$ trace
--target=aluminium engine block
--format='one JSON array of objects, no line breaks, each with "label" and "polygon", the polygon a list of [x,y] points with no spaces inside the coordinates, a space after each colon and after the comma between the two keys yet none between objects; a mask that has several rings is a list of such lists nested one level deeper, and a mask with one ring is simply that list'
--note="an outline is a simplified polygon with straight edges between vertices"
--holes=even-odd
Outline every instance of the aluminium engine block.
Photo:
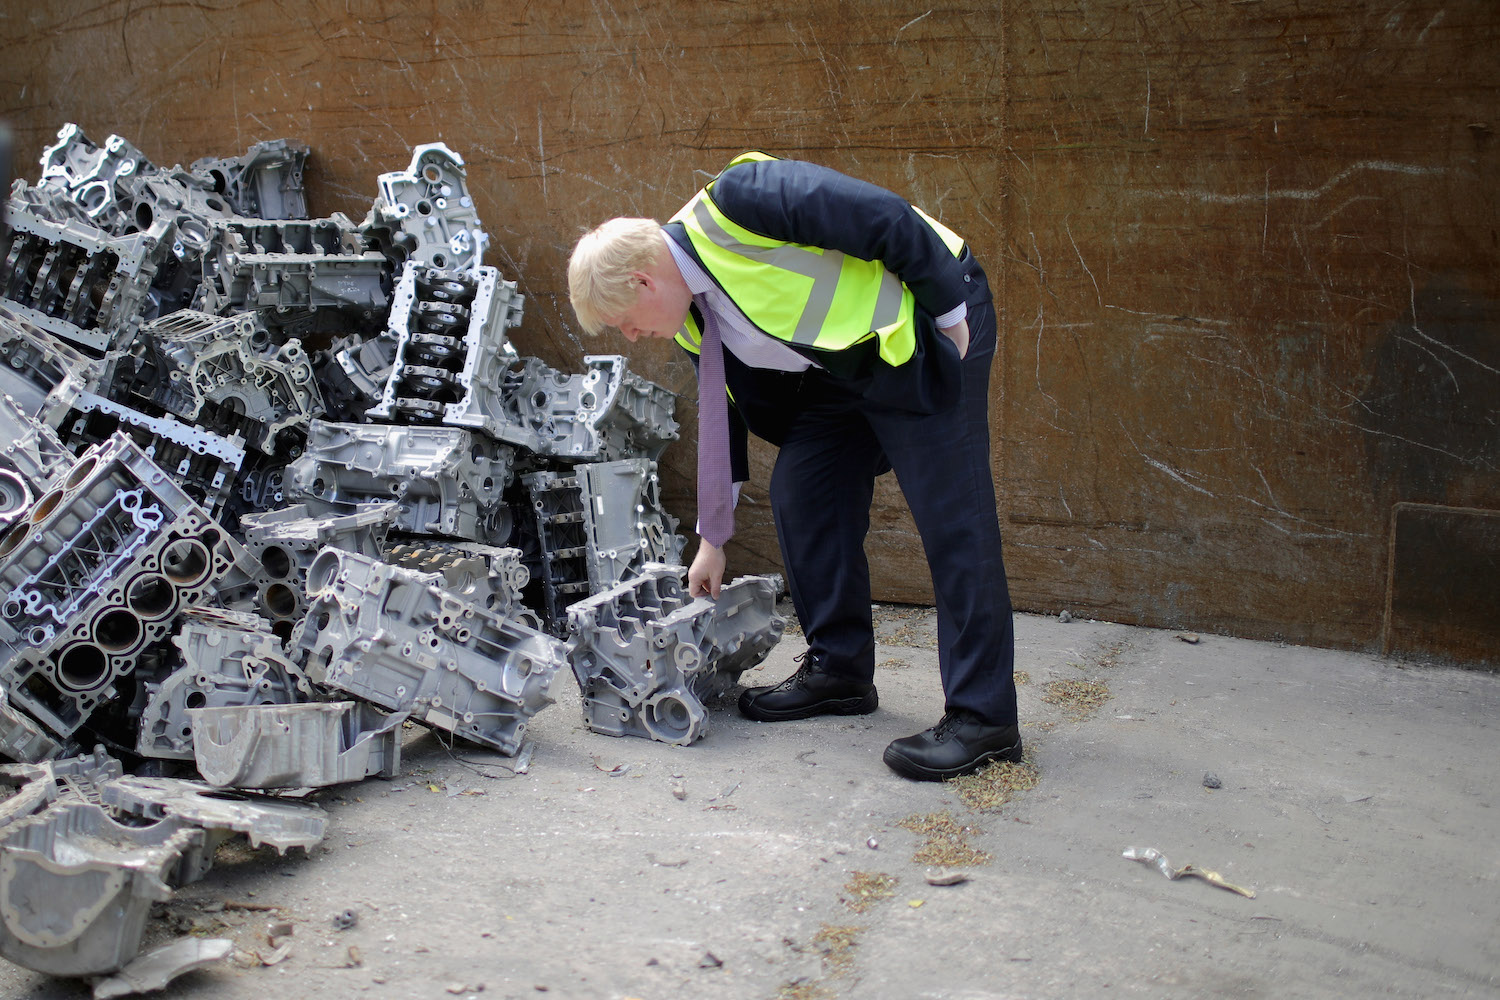
[{"label": "aluminium engine block", "polygon": [[378,178],[378,195],[361,229],[398,264],[413,260],[440,269],[467,270],[480,267],[490,238],[480,227],[480,220],[466,186],[466,171],[463,158],[440,142],[415,146],[408,169],[381,174]]},{"label": "aluminium engine block", "polygon": [[280,640],[258,616],[244,616],[248,621],[222,614],[199,614],[189,610],[179,633],[171,640],[182,653],[182,665],[160,683],[144,683],[146,702],[140,718],[136,751],[144,757],[185,760],[194,759],[192,723],[188,710],[267,705],[285,705],[314,700],[315,693],[299,665],[286,655]]},{"label": "aluminium engine block", "polygon": [[382,559],[392,565],[441,576],[444,588],[464,600],[503,617],[519,621],[533,628],[541,628],[540,617],[522,603],[523,592],[530,580],[530,573],[524,564],[521,550],[468,543],[433,542],[425,545],[394,545],[385,553]]},{"label": "aluminium engine block", "polygon": [[358,503],[393,501],[399,506],[394,528],[411,534],[445,536],[503,545],[511,533],[511,515],[501,495],[511,480],[514,449],[461,428],[350,424],[313,420],[305,454],[287,467],[284,489],[289,499],[306,503],[312,513],[352,511]]},{"label": "aluminium engine block", "polygon": [[194,308],[220,315],[255,310],[267,326],[289,333],[340,329],[348,325],[371,326],[383,321],[388,306],[387,287],[391,265],[383,254],[369,249],[341,216],[329,220],[274,222],[229,219],[214,223],[208,239],[217,250],[206,261]]},{"label": "aluminium engine block", "polygon": [[290,625],[304,616],[306,609],[306,571],[320,550],[330,546],[378,558],[384,548],[386,536],[398,513],[398,505],[390,502],[360,504],[354,513],[311,517],[306,504],[297,504],[258,514],[248,514],[241,519],[246,549],[262,567],[256,576],[258,589],[256,608],[276,625]]},{"label": "aluminium engine block", "polygon": [[709,722],[704,703],[730,689],[743,671],[759,663],[780,640],[786,621],[774,611],[779,582],[773,577],[744,576],[721,588],[720,598],[689,600],[681,582],[682,567],[655,564],[644,567],[640,575],[576,604],[568,610],[571,662],[580,688],[585,723],[592,731],[614,736],[635,735],[683,746],[704,737]]},{"label": "aluminium engine block", "polygon": [[0,233],[0,294],[19,317],[55,335],[93,351],[102,353],[127,340],[155,308],[148,292],[170,246],[172,229],[165,224],[128,236],[111,236],[108,232],[76,222],[55,223],[20,209],[13,202],[8,213],[9,232]]},{"label": "aluminium engine block", "polygon": [[499,395],[504,409],[486,415],[486,427],[495,437],[521,446],[537,454],[569,462],[606,461],[641,456],[656,461],[669,442],[678,438],[678,425],[673,415],[675,395],[629,371],[624,355],[589,356],[584,357],[586,372],[568,376],[536,358],[526,358],[506,371]]},{"label": "aluminium engine block", "polygon": [[551,689],[555,673],[568,662],[566,643],[465,600],[446,589],[442,576],[414,571],[336,549],[326,549],[314,562],[308,573],[309,610],[299,644],[308,654],[307,673],[313,681],[393,711],[411,713],[411,719],[514,756],[521,748],[528,719],[555,700]]},{"label": "aluminium engine block", "polygon": [[496,268],[480,267],[470,271],[445,271],[408,262],[403,268],[393,298],[385,339],[396,341],[396,350],[379,403],[367,411],[367,418],[475,427],[495,436],[504,375],[517,356],[504,331],[520,324],[523,302],[514,282],[501,280]]},{"label": "aluminium engine block", "polygon": [[67,202],[82,209],[95,226],[120,236],[149,229],[159,220],[167,219],[182,229],[201,254],[207,219],[233,214],[230,206],[212,190],[211,181],[177,167],[168,171],[155,165],[138,149],[119,135],[110,135],[102,146],[93,143],[76,125],[68,123],[59,131],[57,142],[42,152],[42,173],[37,192],[51,197],[54,203]]},{"label": "aluminium engine block", "polygon": [[565,473],[535,472],[521,477],[531,500],[538,549],[534,561],[544,609],[549,621],[561,622],[570,603],[608,589],[647,563],[676,563],[680,560],[685,541],[676,531],[678,521],[662,508],[656,463],[648,459],[640,458],[608,462],[578,464]]},{"label": "aluminium engine block", "polygon": [[71,373],[80,384],[96,390],[106,377],[107,364],[95,359],[26,319],[7,302],[0,300],[0,391],[12,397],[23,411],[32,416],[39,414],[46,396]]},{"label": "aluminium engine block", "polygon": [[224,317],[185,308],[140,327],[128,361],[116,360],[117,393],[134,398],[224,435],[240,434],[250,447],[269,455],[285,454],[297,447],[309,421],[324,411],[311,360],[297,337],[277,345],[255,314],[240,314]]},{"label": "aluminium engine block", "polygon": [[235,215],[248,218],[274,220],[307,218],[307,207],[303,179],[304,166],[311,151],[307,145],[279,139],[254,143],[242,156],[223,158],[205,158],[194,161],[190,168],[194,175],[205,179],[216,193],[221,195]]},{"label": "aluminium engine block", "polygon": [[0,541],[0,680],[9,688],[12,702],[57,735],[71,736],[100,703],[114,696],[116,680],[133,670],[140,651],[163,637],[180,608],[207,601],[215,594],[215,583],[238,564],[243,550],[129,438],[120,434],[84,453],[54,490],[43,495]]},{"label": "aluminium engine block", "polygon": [[40,417],[57,432],[59,439],[74,451],[106,441],[116,433],[125,433],[140,445],[145,455],[171,476],[175,484],[212,514],[218,514],[230,497],[236,477],[245,460],[244,441],[237,436],[229,438],[179,421],[171,416],[154,417],[80,387],[70,373],[50,394]]}]

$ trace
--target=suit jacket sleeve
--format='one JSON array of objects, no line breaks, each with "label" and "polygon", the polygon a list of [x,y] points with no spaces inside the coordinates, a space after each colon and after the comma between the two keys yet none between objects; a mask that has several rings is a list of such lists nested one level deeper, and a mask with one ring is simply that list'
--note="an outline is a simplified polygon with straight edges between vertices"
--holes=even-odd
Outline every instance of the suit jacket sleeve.
[{"label": "suit jacket sleeve", "polygon": [[795,160],[750,161],[727,168],[712,184],[711,198],[737,224],[772,239],[840,251],[865,260],[878,260],[911,289],[918,304],[932,315],[940,315],[966,301],[962,266],[935,230],[900,195],[822,166]]}]

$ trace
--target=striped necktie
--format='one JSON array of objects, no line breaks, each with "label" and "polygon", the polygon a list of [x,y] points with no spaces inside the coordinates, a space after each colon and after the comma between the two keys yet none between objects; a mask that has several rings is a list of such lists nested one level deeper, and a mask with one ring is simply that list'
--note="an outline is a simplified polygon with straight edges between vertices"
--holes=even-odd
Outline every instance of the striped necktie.
[{"label": "striped necktie", "polygon": [[699,310],[703,318],[699,365],[698,503],[698,527],[701,538],[720,548],[734,532],[734,517],[732,495],[732,473],[730,467],[728,413],[723,354],[718,318],[706,303],[699,303]]}]

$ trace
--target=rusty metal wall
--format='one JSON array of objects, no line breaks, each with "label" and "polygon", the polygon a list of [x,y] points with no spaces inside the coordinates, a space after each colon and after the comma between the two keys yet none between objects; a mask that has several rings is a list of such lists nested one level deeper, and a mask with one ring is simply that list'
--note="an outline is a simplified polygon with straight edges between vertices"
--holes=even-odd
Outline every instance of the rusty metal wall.
[{"label": "rusty metal wall", "polygon": [[[518,345],[562,368],[622,345],[581,338],[566,307],[563,262],[579,230],[613,214],[668,215],[732,155],[748,147],[817,160],[896,189],[967,236],[997,286],[1002,328],[994,394],[995,460],[1014,595],[1018,607],[1359,648],[1401,648],[1387,619],[1399,566],[1425,565],[1420,551],[1393,558],[1397,503],[1435,504],[1478,513],[1461,537],[1500,553],[1500,444],[1500,216],[1496,202],[1500,19],[1492,2],[1298,2],[1041,4],[1012,1],[941,7],[892,1],[804,2],[304,3],[216,0],[174,5],[65,1],[0,7],[0,113],[15,129],[20,173],[35,179],[35,157],[65,120],[98,138],[120,132],[161,164],[240,152],[260,138],[301,138],[315,148],[307,180],[314,213],[364,214],[379,172],[404,167],[411,145],[441,139],[464,155],[496,263],[521,282],[529,302]],[[893,482],[881,483],[869,547],[882,599],[929,600],[920,547]],[[764,493],[772,451],[759,449],[730,571],[774,570],[779,562]],[[639,371],[689,396],[680,409],[692,427],[692,369],[662,343],[631,348]],[[667,503],[692,523],[690,437],[666,466]],[[1427,627],[1422,654],[1484,660],[1498,624],[1450,649]]]}]

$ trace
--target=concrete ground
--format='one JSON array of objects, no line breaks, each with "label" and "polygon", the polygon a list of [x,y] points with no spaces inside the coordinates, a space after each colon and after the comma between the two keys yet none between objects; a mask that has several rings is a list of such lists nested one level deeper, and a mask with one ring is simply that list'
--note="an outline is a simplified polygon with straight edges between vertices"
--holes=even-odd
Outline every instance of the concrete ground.
[{"label": "concrete ground", "polygon": [[[411,730],[402,776],[323,792],[330,833],[308,856],[227,847],[206,879],[180,890],[162,924],[235,939],[238,960],[188,974],[158,996],[181,998],[744,998],[748,1000],[931,998],[1500,996],[1500,813],[1494,780],[1500,676],[1403,665],[1363,655],[1204,635],[1195,645],[1169,632],[1020,615],[1018,681],[1029,762],[968,786],[906,782],[880,763],[886,742],[933,724],[942,712],[931,614],[923,609],[880,608],[879,711],[870,717],[756,725],[721,706],[706,740],[685,749],[584,730],[571,678],[559,677],[560,702],[535,718],[530,770],[513,775],[506,759]],[[0,962],[0,996],[51,1000],[89,995],[80,982],[50,979]],[[1120,855],[1129,847],[1157,847],[1173,863],[1215,870],[1254,899],[1191,877],[1174,880]],[[745,682],[768,683],[788,673],[803,642],[792,635]],[[279,961],[264,933],[272,922],[291,924],[290,948]],[[928,885],[933,859],[970,876],[959,885]],[[350,909],[355,927],[336,931],[332,918]]]}]

